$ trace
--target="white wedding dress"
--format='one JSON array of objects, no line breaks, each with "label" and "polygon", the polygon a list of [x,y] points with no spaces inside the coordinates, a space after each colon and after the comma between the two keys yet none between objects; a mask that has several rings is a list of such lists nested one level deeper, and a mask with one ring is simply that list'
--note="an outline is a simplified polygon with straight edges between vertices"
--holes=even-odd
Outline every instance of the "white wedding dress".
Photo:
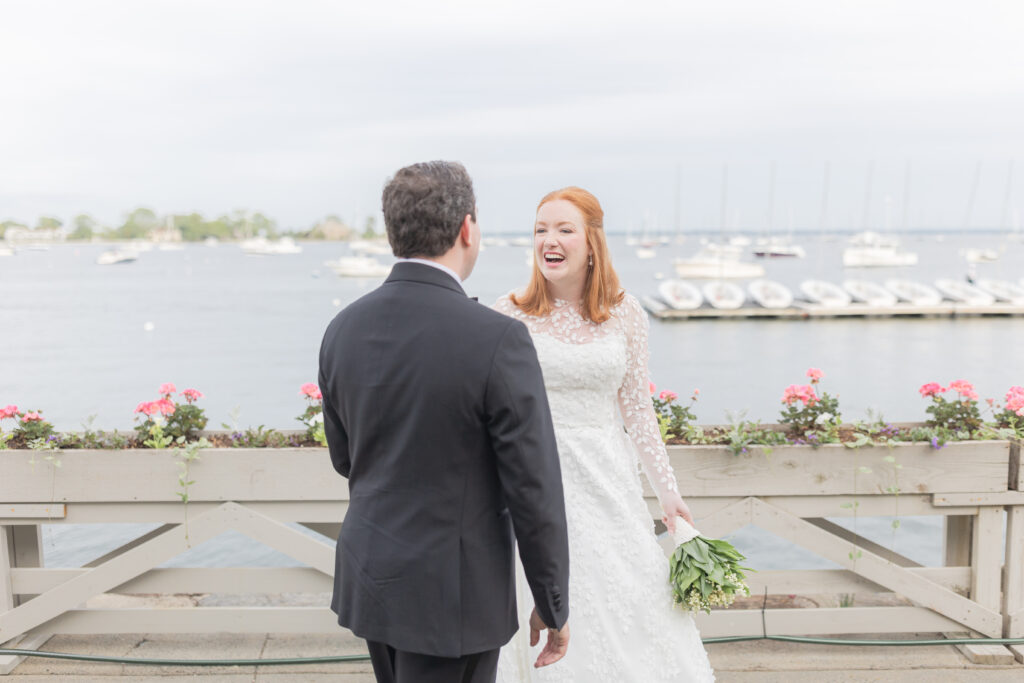
[{"label": "white wedding dress", "polygon": [[496,303],[496,309],[525,323],[530,329],[541,365],[555,429],[564,486],[570,557],[569,607],[570,643],[564,659],[540,670],[532,667],[540,648],[530,649],[528,619],[533,603],[520,566],[516,584],[521,628],[500,653],[498,683],[557,682],[592,683],[695,683],[715,680],[691,613],[673,606],[667,557],[656,539],[652,517],[643,497],[638,462],[658,495],[679,491],[659,431],[650,396],[648,373],[648,317],[636,300],[627,294],[608,321],[598,324],[582,319],[575,304],[558,300],[552,313],[540,318],[524,314],[505,296]]}]

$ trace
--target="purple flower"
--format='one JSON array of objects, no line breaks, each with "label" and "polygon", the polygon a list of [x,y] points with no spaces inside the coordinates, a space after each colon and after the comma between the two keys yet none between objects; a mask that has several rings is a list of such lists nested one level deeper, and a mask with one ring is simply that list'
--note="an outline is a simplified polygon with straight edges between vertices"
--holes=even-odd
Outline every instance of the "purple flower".
[{"label": "purple flower", "polygon": [[942,448],[944,444],[940,444],[940,443],[937,437],[932,437],[931,442],[932,447],[937,450]]}]

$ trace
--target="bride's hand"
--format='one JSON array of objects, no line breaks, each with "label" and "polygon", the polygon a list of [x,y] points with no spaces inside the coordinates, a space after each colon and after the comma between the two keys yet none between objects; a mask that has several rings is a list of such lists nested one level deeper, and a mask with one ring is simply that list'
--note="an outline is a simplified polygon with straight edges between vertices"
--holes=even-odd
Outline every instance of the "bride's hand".
[{"label": "bride's hand", "polygon": [[662,520],[669,532],[674,534],[675,530],[675,520],[677,516],[686,520],[691,526],[694,525],[692,514],[684,501],[677,495],[673,495],[672,498],[665,500],[662,504],[664,515]]}]

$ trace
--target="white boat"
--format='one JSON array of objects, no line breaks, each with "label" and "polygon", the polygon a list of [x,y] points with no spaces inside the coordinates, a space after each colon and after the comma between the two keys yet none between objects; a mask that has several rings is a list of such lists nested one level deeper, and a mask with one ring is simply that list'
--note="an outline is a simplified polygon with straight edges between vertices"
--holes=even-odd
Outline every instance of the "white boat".
[{"label": "white boat", "polygon": [[887,289],[896,295],[898,299],[919,306],[933,306],[942,303],[942,295],[935,289],[922,283],[903,279],[888,279],[884,284]]},{"label": "white boat", "polygon": [[894,236],[881,234],[873,231],[864,231],[854,235],[847,241],[851,246],[862,247],[884,247],[895,248],[899,246],[900,242],[898,238]]},{"label": "white boat", "polygon": [[245,240],[240,244],[243,251],[249,255],[280,255],[297,254],[302,252],[302,247],[296,244],[292,238],[288,237],[284,237],[274,241],[270,241],[263,237],[254,238]]},{"label": "white boat", "polygon": [[843,252],[843,267],[891,267],[912,266],[917,264],[918,258],[916,253],[904,251],[895,247],[885,246],[869,246],[865,247],[846,247]]},{"label": "white boat", "polygon": [[755,256],[762,258],[768,257],[769,258],[779,257],[784,258],[802,258],[806,256],[806,252],[801,246],[792,244],[788,238],[778,237],[771,237],[767,238],[759,238],[753,252]]},{"label": "white boat", "polygon": [[219,247],[219,241],[217,237],[213,236],[209,236],[204,239],[203,244],[208,247]]},{"label": "white boat", "polygon": [[966,260],[970,263],[978,263],[993,262],[998,260],[1000,256],[1000,252],[995,249],[970,248],[963,251]]},{"label": "white boat", "polygon": [[130,262],[137,260],[138,255],[135,251],[116,249],[101,252],[97,258],[96,263],[99,265],[111,265]]},{"label": "white boat", "polygon": [[778,282],[770,280],[760,279],[748,283],[747,290],[753,299],[762,307],[768,309],[781,309],[791,306],[794,298],[789,288]]},{"label": "white boat", "polygon": [[813,303],[825,306],[838,307],[845,307],[851,303],[851,297],[844,289],[833,283],[825,281],[810,279],[802,282],[800,286],[802,293]]},{"label": "white boat", "polygon": [[702,291],[709,304],[715,308],[728,310],[737,309],[741,307],[745,301],[745,294],[742,288],[734,283],[722,281],[715,281],[707,283],[702,287]]},{"label": "white boat", "polygon": [[656,250],[652,248],[646,247],[640,247],[635,250],[636,257],[639,259],[650,259],[656,257]]},{"label": "white boat", "polygon": [[16,254],[13,248],[4,245],[0,245],[0,256],[12,256]]},{"label": "white boat", "polygon": [[674,260],[673,265],[677,276],[686,279],[719,279],[758,278],[764,275],[764,268],[756,264],[739,261],[737,247],[723,249],[714,245],[709,245],[690,258]]},{"label": "white boat", "polygon": [[662,300],[670,307],[677,310],[692,310],[700,307],[703,301],[703,296],[697,287],[682,280],[665,280],[658,286],[658,293]]},{"label": "white boat", "polygon": [[874,306],[886,307],[895,305],[897,301],[896,295],[886,289],[880,284],[872,281],[848,279],[844,281],[842,286],[856,301],[865,303]]},{"label": "white boat", "polygon": [[979,289],[990,294],[999,300],[1009,302],[1016,305],[1024,305],[1024,287],[1015,284],[1011,282],[991,279],[979,279],[974,285]]},{"label": "white boat", "polygon": [[159,243],[157,247],[158,251],[183,251],[186,247],[180,243]]},{"label": "white boat", "polygon": [[949,278],[940,278],[934,281],[934,286],[948,298],[956,302],[974,305],[991,305],[996,301],[994,296],[969,283]]},{"label": "white boat", "polygon": [[529,247],[533,246],[533,239],[528,237],[514,237],[509,240],[509,244],[512,246],[521,247]]},{"label": "white boat", "polygon": [[729,238],[728,243],[731,245],[738,247],[743,247],[750,246],[751,242],[750,237],[743,235],[738,235]]},{"label": "white boat", "polygon": [[324,263],[340,277],[373,278],[385,277],[390,273],[391,267],[381,263],[369,256],[345,256],[333,261],[328,261]]},{"label": "white boat", "polygon": [[393,252],[388,242],[384,240],[357,240],[350,243],[350,250],[356,253],[371,255],[393,256]]}]

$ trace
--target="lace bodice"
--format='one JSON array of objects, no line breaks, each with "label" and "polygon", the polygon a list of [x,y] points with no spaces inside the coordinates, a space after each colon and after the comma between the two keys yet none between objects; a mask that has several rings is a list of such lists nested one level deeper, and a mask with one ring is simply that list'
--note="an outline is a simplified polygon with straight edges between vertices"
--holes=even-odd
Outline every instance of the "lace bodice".
[{"label": "lace bodice", "polygon": [[664,502],[667,496],[678,495],[678,486],[663,443],[649,392],[648,317],[636,299],[628,294],[612,311],[612,317],[603,323],[595,323],[582,317],[576,304],[557,299],[551,313],[541,317],[528,315],[513,304],[507,295],[495,304],[495,309],[525,323],[533,336],[542,368],[553,420],[557,428],[580,429],[590,426],[607,427],[620,417],[638,456],[641,467],[660,501]]}]

